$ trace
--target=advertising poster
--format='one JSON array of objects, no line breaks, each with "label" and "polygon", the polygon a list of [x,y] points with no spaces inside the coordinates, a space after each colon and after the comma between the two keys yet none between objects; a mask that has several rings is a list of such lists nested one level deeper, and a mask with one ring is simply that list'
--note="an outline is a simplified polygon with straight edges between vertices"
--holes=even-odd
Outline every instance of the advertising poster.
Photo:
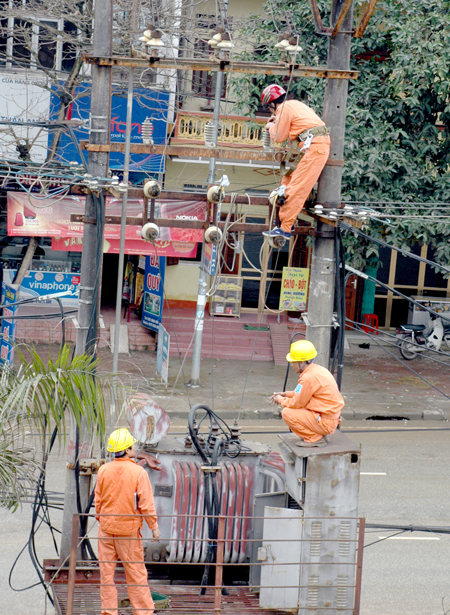
[{"label": "advertising poster", "polygon": [[137,272],[136,275],[135,293],[134,298],[134,304],[139,305],[141,304],[143,298],[144,288],[144,283],[145,277],[143,273]]},{"label": "advertising poster", "polygon": [[170,336],[169,334],[162,324],[160,324],[158,334],[158,344],[157,348],[156,369],[157,373],[161,376],[162,381],[168,384],[169,355],[170,345]]},{"label": "advertising poster", "polygon": [[279,307],[280,310],[299,311],[305,311],[307,302],[308,293],[309,269],[305,268],[283,267]]},{"label": "advertising poster", "polygon": [[[60,298],[63,307],[78,307],[78,296],[80,280],[80,274],[58,272],[28,271],[20,287],[20,295],[21,299],[29,299],[41,296],[65,292],[71,294]],[[3,269],[3,280],[7,285],[11,285],[17,270],[7,269]],[[41,305],[50,304],[57,307],[57,303],[53,300],[47,299],[39,304]]]},{"label": "advertising poster", "polygon": [[[17,192],[7,192],[7,223],[9,236],[25,236],[52,237],[52,249],[66,251],[82,251],[83,223],[70,221],[73,214],[84,215],[85,207],[85,197],[69,196],[62,198],[53,197],[36,201],[33,195]],[[204,231],[199,229],[161,227],[156,249],[162,255],[189,258],[195,257],[197,244],[203,240]],[[195,220],[204,221],[206,217],[206,202],[165,200],[155,202],[155,217],[178,220]],[[125,254],[152,254],[155,250],[150,243],[141,239],[141,225],[126,225]],[[120,239],[120,224],[106,224],[104,234],[104,253],[119,253]],[[128,199],[127,217],[142,218],[144,206],[143,199]],[[122,200],[110,197],[106,201],[106,216],[121,216]]]},{"label": "advertising poster", "polygon": [[[195,258],[197,254],[197,242],[155,241],[155,247],[152,243],[140,239],[132,240],[126,239],[124,253],[130,255],[154,255],[155,251],[161,256],[166,256],[182,258]],[[82,252],[83,248],[83,237],[71,237],[69,238],[52,238],[51,250],[78,252]],[[119,254],[120,250],[120,240],[116,239],[104,239],[103,244],[103,253],[108,254]]]},{"label": "advertising poster", "polygon": [[[162,144],[166,143],[167,127],[167,117],[169,105],[169,92],[162,90],[152,90],[148,88],[135,88],[133,94],[131,137],[131,144],[143,144],[142,125],[148,117],[153,125],[152,137],[155,144]],[[91,83],[80,83],[73,92],[74,101],[69,110],[69,119],[76,120],[84,120],[84,126],[74,129],[74,134],[79,141],[89,141],[89,126],[91,102]],[[126,135],[127,97],[122,86],[113,86],[111,101],[110,141],[117,143],[125,143]],[[130,157],[130,172],[151,173],[155,174],[165,172],[165,156],[153,154],[136,154],[132,153]],[[78,153],[74,144],[67,133],[63,133],[58,151],[58,157],[61,162],[80,161]],[[121,175],[124,164],[124,153],[111,152],[109,166]],[[50,119],[57,119],[60,103],[59,96],[52,92],[50,100]]]},{"label": "advertising poster", "polygon": [[159,326],[162,320],[164,296],[164,287],[165,267],[166,261],[165,257],[160,257],[155,255],[146,257],[142,318],[142,325],[147,328],[157,332],[159,331]]},{"label": "advertising poster", "polygon": [[[1,331],[0,360],[0,365],[8,364],[12,366],[14,359],[14,349],[16,330],[16,320],[6,318],[2,320]],[[3,309],[3,316],[15,316],[18,306],[6,307],[10,304],[18,302],[19,293],[16,287],[6,284],[3,280],[2,287],[2,304],[6,306]]]},{"label": "advertising poster", "polygon": [[[20,157],[17,148],[18,141],[30,143],[30,158],[36,163],[44,163],[48,153],[48,131],[33,125],[36,121],[47,121],[49,117],[50,95],[48,88],[48,81],[44,74],[36,71],[26,74],[0,73],[0,81],[2,94],[0,98],[0,119],[18,123],[14,125],[3,125],[0,143],[0,155],[3,160],[16,160]],[[11,174],[11,178],[15,178],[15,174]]]}]

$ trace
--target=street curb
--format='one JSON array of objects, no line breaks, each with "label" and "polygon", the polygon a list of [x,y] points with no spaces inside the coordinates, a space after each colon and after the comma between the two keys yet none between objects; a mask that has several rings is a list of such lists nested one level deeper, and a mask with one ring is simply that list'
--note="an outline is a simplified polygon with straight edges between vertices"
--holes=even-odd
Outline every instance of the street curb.
[{"label": "street curb", "polygon": [[[346,410],[341,413],[344,420],[366,420],[373,416],[384,417],[380,420],[393,419],[398,419],[404,418],[410,420],[446,420],[446,415],[442,410],[434,408],[422,411],[411,410],[392,412],[380,410],[376,411],[360,410]],[[242,419],[259,421],[262,420],[270,420],[274,418],[272,409],[254,410],[241,410],[240,417]],[[170,410],[169,408],[168,413],[171,419],[185,419],[187,423],[189,411],[179,410]],[[216,413],[222,418],[226,420],[233,420],[237,418],[238,411],[224,410],[219,410],[215,409]]]}]

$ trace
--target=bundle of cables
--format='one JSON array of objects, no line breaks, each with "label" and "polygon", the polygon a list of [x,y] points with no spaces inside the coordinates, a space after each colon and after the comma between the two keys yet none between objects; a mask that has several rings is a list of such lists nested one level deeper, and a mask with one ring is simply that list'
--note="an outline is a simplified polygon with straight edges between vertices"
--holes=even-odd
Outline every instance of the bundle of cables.
[{"label": "bundle of cables", "polygon": [[[229,427],[226,422],[206,405],[202,404],[197,404],[191,408],[188,419],[188,427],[191,440],[203,463],[202,467],[205,477],[205,509],[208,520],[208,540],[205,569],[203,573],[201,595],[205,594],[209,579],[210,569],[209,564],[215,560],[218,529],[218,520],[221,504],[217,484],[217,472],[219,459],[224,455],[230,458],[236,458],[243,450],[243,446],[235,430]],[[203,425],[204,432],[200,433]]]}]

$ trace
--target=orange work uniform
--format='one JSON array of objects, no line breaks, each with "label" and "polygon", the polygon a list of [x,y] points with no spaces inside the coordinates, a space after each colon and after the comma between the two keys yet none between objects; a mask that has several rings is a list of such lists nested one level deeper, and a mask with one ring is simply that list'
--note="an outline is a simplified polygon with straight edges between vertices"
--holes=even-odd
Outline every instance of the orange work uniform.
[{"label": "orange work uniform", "polygon": [[124,566],[130,601],[136,615],[154,615],[154,605],[148,583],[140,531],[143,524],[143,518],[135,515],[145,515],[145,521],[151,530],[158,529],[156,512],[151,484],[147,472],[130,458],[120,457],[100,467],[95,490],[95,503],[96,513],[116,516],[99,516],[98,550],[101,584],[100,590],[102,615],[118,615],[117,591],[114,582],[114,574],[118,558]]},{"label": "orange work uniform", "polygon": [[[326,135],[314,137],[310,146],[292,174],[283,178],[282,182],[286,187],[286,202],[280,209],[279,215],[281,223],[281,229],[286,232],[290,232],[293,225],[304,204],[320,175],[329,157],[330,149],[330,137]],[[277,107],[275,114],[276,118],[274,123],[270,125],[269,130],[272,139],[280,144],[288,139],[293,141],[304,131],[312,128],[325,125],[318,115],[309,107],[300,101],[290,100]]]},{"label": "orange work uniform", "polygon": [[326,368],[313,363],[308,365],[299,377],[298,383],[294,391],[288,391],[279,403],[284,407],[282,417],[292,431],[306,442],[317,442],[325,435],[333,433],[340,423],[340,412],[345,404],[332,374]]}]

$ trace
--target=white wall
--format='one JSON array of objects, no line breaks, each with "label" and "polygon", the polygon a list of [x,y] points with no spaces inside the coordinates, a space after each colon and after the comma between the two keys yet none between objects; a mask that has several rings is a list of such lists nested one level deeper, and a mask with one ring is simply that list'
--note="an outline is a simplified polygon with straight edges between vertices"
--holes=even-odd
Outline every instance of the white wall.
[{"label": "white wall", "polygon": [[199,276],[199,262],[194,262],[180,261],[179,265],[166,266],[165,281],[165,294],[167,299],[182,301],[197,301],[198,284]]}]

